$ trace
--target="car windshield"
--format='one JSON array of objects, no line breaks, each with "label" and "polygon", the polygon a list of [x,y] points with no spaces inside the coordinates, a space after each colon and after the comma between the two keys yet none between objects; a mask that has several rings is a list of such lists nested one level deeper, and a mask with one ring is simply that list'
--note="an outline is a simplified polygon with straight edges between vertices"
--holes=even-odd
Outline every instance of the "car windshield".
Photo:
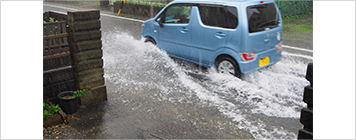
[{"label": "car windshield", "polygon": [[279,16],[275,6],[273,3],[269,3],[271,4],[267,4],[251,6],[247,7],[247,11],[249,27],[249,31],[250,33],[257,32],[270,29],[277,27],[278,27],[279,21]]}]

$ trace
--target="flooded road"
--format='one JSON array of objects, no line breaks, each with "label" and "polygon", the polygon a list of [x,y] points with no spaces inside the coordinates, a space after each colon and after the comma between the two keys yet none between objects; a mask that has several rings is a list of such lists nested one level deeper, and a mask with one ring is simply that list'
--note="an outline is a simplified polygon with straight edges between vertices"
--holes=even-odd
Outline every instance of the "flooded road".
[{"label": "flooded road", "polygon": [[[89,139],[202,139],[296,139],[299,131],[303,126],[299,123],[300,110],[307,105],[302,101],[304,87],[310,83],[305,78],[307,64],[312,61],[312,52],[305,52],[303,48],[299,49],[288,46],[283,49],[281,61],[271,66],[243,76],[242,79],[227,75],[216,73],[214,69],[203,69],[196,65],[168,57],[166,53],[155,46],[143,43],[139,38],[141,23],[122,20],[104,14],[101,18],[102,24],[102,34],[105,81],[108,97],[107,102],[93,105],[78,111],[79,119],[71,119],[70,125],[77,129]],[[295,50],[307,53],[294,52]]]},{"label": "flooded road", "polygon": [[195,65],[170,58],[165,52],[150,44],[146,44],[130,35],[116,29],[102,34],[104,67],[108,97],[108,101],[93,108],[85,109],[81,112],[87,112],[92,121],[72,123],[73,127],[81,128],[87,138],[112,138],[149,139],[153,138],[168,139],[204,139],[211,138],[218,139],[297,139],[298,131],[303,127],[299,122],[300,110],[307,105],[302,101],[304,87],[310,83],[305,78],[307,65],[311,59],[282,54],[282,60],[274,65],[244,76],[240,79],[229,75],[219,74],[213,69],[202,69]]}]

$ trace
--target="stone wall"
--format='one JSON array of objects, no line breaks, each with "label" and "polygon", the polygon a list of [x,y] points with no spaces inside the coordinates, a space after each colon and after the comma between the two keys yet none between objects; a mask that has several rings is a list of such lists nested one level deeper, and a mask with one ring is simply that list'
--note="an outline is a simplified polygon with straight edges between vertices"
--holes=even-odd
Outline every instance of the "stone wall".
[{"label": "stone wall", "polygon": [[90,87],[91,90],[81,97],[81,104],[87,105],[88,104],[105,101],[107,100],[106,88],[104,79],[103,75],[104,75],[102,53],[101,31],[100,12],[99,10],[93,9],[94,10],[72,11],[67,11],[68,18],[67,22],[69,26],[69,42],[71,51],[71,55],[75,73],[77,79],[77,83],[76,85],[77,89],[82,89]]},{"label": "stone wall", "polygon": [[100,0],[100,6],[108,6],[109,4],[109,0]]},{"label": "stone wall", "polygon": [[[128,3],[124,3],[122,9],[121,14],[124,14],[136,16],[150,18],[152,18],[163,8],[156,6],[143,5]],[[119,2],[114,2],[114,13],[118,13],[118,12],[121,7],[122,3],[121,1]]]}]

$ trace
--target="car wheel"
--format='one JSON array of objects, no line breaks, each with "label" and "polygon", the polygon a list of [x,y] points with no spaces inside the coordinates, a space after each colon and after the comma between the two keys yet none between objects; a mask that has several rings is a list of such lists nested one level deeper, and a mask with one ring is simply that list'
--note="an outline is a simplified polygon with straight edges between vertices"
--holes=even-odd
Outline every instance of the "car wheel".
[{"label": "car wheel", "polygon": [[146,37],[144,42],[147,43],[148,42],[149,43],[153,43],[151,44],[156,45],[156,43],[154,39],[150,37]]},{"label": "car wheel", "polygon": [[222,73],[229,74],[233,75],[239,78],[241,77],[241,73],[239,68],[238,65],[235,60],[229,57],[224,57],[220,58],[216,61],[215,66],[217,70],[218,73]]}]

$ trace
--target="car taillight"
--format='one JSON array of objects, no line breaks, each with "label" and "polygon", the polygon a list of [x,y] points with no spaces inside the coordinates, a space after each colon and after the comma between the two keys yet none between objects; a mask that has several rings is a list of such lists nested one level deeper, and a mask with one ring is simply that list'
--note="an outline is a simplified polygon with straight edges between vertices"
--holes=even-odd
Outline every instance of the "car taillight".
[{"label": "car taillight", "polygon": [[281,42],[275,46],[276,50],[278,51],[282,49],[282,42]]},{"label": "car taillight", "polygon": [[260,1],[260,3],[264,3],[264,1]]},{"label": "car taillight", "polygon": [[255,58],[256,54],[255,52],[251,52],[247,53],[239,53],[242,59],[245,61],[251,60]]}]

